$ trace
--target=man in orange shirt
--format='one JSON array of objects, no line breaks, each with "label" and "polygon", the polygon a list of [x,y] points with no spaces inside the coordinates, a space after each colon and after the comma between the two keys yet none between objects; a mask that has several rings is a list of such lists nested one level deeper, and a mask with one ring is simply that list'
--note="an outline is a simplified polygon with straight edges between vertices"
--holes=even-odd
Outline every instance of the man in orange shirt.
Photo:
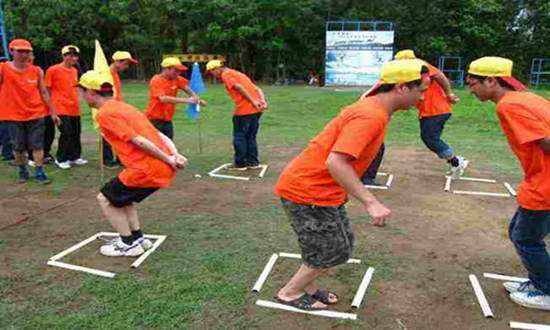
[{"label": "man in orange shirt", "polygon": [[[113,79],[114,87],[114,93],[115,100],[120,101],[124,101],[121,87],[121,83],[119,75],[120,72],[127,70],[130,64],[136,64],[139,62],[132,57],[130,53],[126,51],[116,51],[112,56],[113,61],[110,67],[111,74]],[[103,150],[103,164],[108,167],[116,167],[119,163],[115,158],[112,152],[112,149],[108,142],[104,138],[102,142]]]},{"label": "man in orange shirt", "polygon": [[207,63],[207,71],[211,73],[214,77],[221,80],[224,84],[226,90],[233,100],[235,104],[235,109],[233,117],[233,142],[235,154],[234,157],[234,168],[244,170],[259,166],[258,150],[256,138],[259,127],[259,121],[263,111],[267,108],[267,103],[263,91],[258,87],[244,74],[236,70],[225,67],[221,61],[217,60],[212,60]]},{"label": "man in orange shirt", "polygon": [[[14,159],[12,142],[11,133],[11,126],[9,122],[4,122],[0,121],[0,146],[2,149],[1,155],[3,161],[13,161]],[[4,63],[8,61],[8,58],[4,57],[0,57],[0,67]]]},{"label": "man in orange shirt", "polygon": [[392,114],[397,111],[408,109],[420,100],[429,83],[428,68],[418,61],[403,60],[386,62],[382,67],[380,80],[370,91],[366,97],[345,108],[312,140],[304,151],[289,163],[282,173],[275,187],[275,194],[280,197],[286,213],[297,236],[302,253],[302,265],[288,283],[276,293],[277,301],[302,309],[321,309],[338,302],[337,295],[324,289],[318,289],[314,282],[320,275],[331,272],[332,268],[347,261],[351,257],[354,239],[350,222],[346,214],[345,204],[349,194],[358,199],[372,218],[372,225],[383,226],[390,215],[390,210],[376,199],[360,181],[360,177],[375,157],[383,142],[387,126]]},{"label": "man in orange shirt", "polygon": [[50,100],[49,94],[44,83],[44,74],[40,68],[29,63],[32,53],[32,46],[29,41],[22,39],[15,39],[10,42],[9,46],[13,61],[7,62],[1,66],[0,77],[0,121],[11,121],[13,133],[15,156],[19,169],[19,182],[25,182],[29,179],[27,151],[31,149],[36,167],[35,179],[42,184],[51,182],[43,169],[44,125],[44,117],[50,115],[56,125],[60,125],[60,120],[57,116],[55,107]]},{"label": "man in orange shirt", "polygon": [[[469,162],[461,156],[456,155],[452,147],[445,143],[441,138],[445,124],[450,118],[452,114],[452,105],[458,102],[459,98],[453,93],[450,82],[441,71],[427,62],[423,61],[428,67],[431,79],[431,83],[426,92],[423,100],[416,105],[419,111],[418,115],[420,123],[421,138],[425,145],[441,159],[445,159],[450,166],[450,172],[454,179],[462,175]],[[395,59],[416,59],[415,53],[411,50],[403,50],[395,53]]]},{"label": "man in orange shirt", "polygon": [[124,170],[110,182],[106,183],[97,197],[103,214],[121,236],[100,248],[100,253],[107,256],[138,256],[144,253],[144,249],[150,248],[152,244],[143,237],[135,203],[139,203],[160,188],[169,187],[178,169],[183,169],[187,163],[187,159],[179,154],[173,142],[167,137],[155,129],[145,115],[131,105],[115,100],[113,86],[108,82],[108,78],[95,71],[89,71],[80,78],[79,84],[84,100],[92,107],[99,109],[96,119],[103,136],[112,146],[124,166]]},{"label": "man in orange shirt", "polygon": [[526,87],[512,76],[513,61],[499,57],[483,57],[472,62],[469,67],[467,81],[470,91],[481,101],[491,101],[496,103],[496,111],[503,131],[513,152],[517,156],[524,173],[524,179],[520,185],[517,196],[519,206],[509,225],[509,236],[528,273],[529,281],[523,283],[507,282],[503,285],[510,294],[510,298],[515,302],[526,307],[550,310],[550,258],[546,249],[544,239],[550,232],[550,101],[533,93],[525,91]]},{"label": "man in orange shirt", "polygon": [[52,102],[55,106],[59,117],[62,123],[58,128],[60,133],[56,158],[55,163],[60,169],[69,169],[73,165],[84,165],[89,162],[81,157],[81,122],[78,93],[76,86],[78,79],[78,71],[75,66],[78,62],[79,56],[79,50],[77,46],[69,45],[62,48],[61,54],[64,60],[60,63],[52,66],[46,71],[45,80],[45,84],[50,93]]},{"label": "man in orange shirt", "polygon": [[[199,103],[206,106],[206,102],[200,99],[189,87],[188,80],[180,76],[181,73],[187,70],[187,66],[182,65],[179,59],[175,57],[166,57],[161,64],[162,70],[160,74],[155,75],[150,82],[149,102],[145,111],[146,115],[156,128],[171,139],[173,139],[173,125],[172,120],[175,113],[176,104],[186,103],[193,104]],[[177,97],[178,90],[183,90],[190,98],[185,98]]]}]

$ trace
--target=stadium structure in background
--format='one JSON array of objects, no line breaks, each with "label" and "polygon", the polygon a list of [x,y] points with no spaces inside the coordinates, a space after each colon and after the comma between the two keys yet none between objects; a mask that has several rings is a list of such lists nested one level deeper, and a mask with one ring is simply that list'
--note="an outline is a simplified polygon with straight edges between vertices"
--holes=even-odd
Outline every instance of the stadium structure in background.
[{"label": "stadium structure in background", "polygon": [[377,21],[347,21],[326,21],[325,84],[329,86],[369,86],[374,84],[378,78],[381,66],[386,62],[391,60],[393,56],[394,34],[394,26],[393,22]]}]

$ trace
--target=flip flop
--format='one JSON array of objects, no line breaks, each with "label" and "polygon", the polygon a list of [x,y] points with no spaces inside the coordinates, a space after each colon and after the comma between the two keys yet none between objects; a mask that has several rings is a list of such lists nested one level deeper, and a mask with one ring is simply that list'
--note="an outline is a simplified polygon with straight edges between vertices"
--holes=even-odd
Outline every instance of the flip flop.
[{"label": "flip flop", "polygon": [[[327,305],[333,305],[338,303],[339,299],[338,295],[325,289],[318,289],[316,292],[311,295],[312,298]],[[333,295],[336,299],[336,301],[332,302],[330,300],[330,295]]]},{"label": "flip flop", "polygon": [[313,307],[313,304],[318,301],[315,299],[310,295],[306,293],[301,296],[295,299],[290,301],[286,301],[282,299],[277,296],[273,296],[279,303],[293,307],[303,310],[323,310],[326,308],[321,308]]}]

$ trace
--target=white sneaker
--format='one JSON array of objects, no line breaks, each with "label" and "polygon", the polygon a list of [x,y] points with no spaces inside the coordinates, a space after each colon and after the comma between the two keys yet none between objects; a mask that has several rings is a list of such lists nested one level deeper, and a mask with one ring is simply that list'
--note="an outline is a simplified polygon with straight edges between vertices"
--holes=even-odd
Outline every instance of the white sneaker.
[{"label": "white sneaker", "polygon": [[539,290],[529,290],[531,291],[517,292],[511,293],[510,296],[511,300],[520,305],[530,308],[546,310],[550,310],[550,295],[546,294]]},{"label": "white sneaker", "polygon": [[28,160],[28,166],[32,167],[36,167],[36,163],[34,161],[30,160]]},{"label": "white sneaker", "polygon": [[459,161],[459,162],[458,166],[451,166],[450,170],[451,174],[452,179],[458,179],[464,174],[464,170],[468,167],[469,161],[460,156],[456,156]]},{"label": "white sneaker", "polygon": [[525,282],[504,282],[503,285],[506,290],[510,293],[519,292],[523,292],[528,291],[537,290],[532,284],[529,280]]},{"label": "white sneaker", "polygon": [[129,257],[137,257],[145,252],[142,246],[136,242],[131,245],[125,244],[120,238],[112,241],[100,247],[99,251],[102,255],[114,257],[120,256]]},{"label": "white sneaker", "polygon": [[70,169],[71,167],[71,165],[69,161],[61,162],[57,162],[59,161],[55,160],[55,164],[61,169]]},{"label": "white sneaker", "polygon": [[88,161],[84,159],[80,158],[77,159],[73,161],[70,161],[71,166],[72,165],[75,165],[80,166],[88,164]]},{"label": "white sneaker", "polygon": [[141,245],[141,246],[144,250],[148,250],[152,248],[153,244],[150,240],[143,237],[142,237],[138,239],[137,238],[136,243],[137,243]]}]

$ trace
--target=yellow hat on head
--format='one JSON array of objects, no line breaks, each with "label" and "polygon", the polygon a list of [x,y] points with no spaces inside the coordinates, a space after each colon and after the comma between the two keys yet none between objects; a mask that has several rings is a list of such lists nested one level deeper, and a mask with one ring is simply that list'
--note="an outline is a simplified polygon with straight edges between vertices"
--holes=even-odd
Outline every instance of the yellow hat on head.
[{"label": "yellow hat on head", "polygon": [[219,60],[211,60],[207,63],[207,65],[206,67],[207,71],[213,70],[218,68],[223,67],[223,63]]},{"label": "yellow hat on head", "polygon": [[161,67],[163,68],[167,68],[174,67],[179,70],[182,71],[184,71],[188,69],[186,66],[182,65],[181,61],[176,57],[166,57],[161,63]]},{"label": "yellow hat on head", "polygon": [[394,57],[396,60],[411,59],[415,59],[416,57],[414,51],[409,49],[404,49],[406,50],[402,50],[396,53]]},{"label": "yellow hat on head", "polygon": [[516,90],[520,91],[528,88],[522,83],[516,79],[512,75],[513,61],[505,58],[499,57],[482,57],[470,63],[468,71],[469,74],[486,77],[499,77]]},{"label": "yellow hat on head", "polygon": [[127,60],[130,62],[134,64],[136,64],[139,62],[131,56],[130,52],[126,51],[117,51],[112,55],[112,59],[115,61],[123,60]]},{"label": "yellow hat on head", "polygon": [[106,83],[110,84],[112,89],[112,83],[108,76],[104,75],[97,71],[90,70],[83,74],[80,78],[77,86],[84,88],[93,90],[98,91],[102,90],[102,88]]},{"label": "yellow hat on head", "polygon": [[80,52],[79,48],[77,46],[73,45],[66,45],[68,46],[64,46],[61,51],[62,55],[64,55],[68,53],[74,52],[79,54]]},{"label": "yellow hat on head", "polygon": [[423,77],[421,73],[422,67],[426,64],[422,61],[417,59],[405,59],[401,60],[394,60],[387,62],[382,66],[379,79],[374,86],[362,95],[360,99],[373,95],[383,84],[400,84],[422,79]]}]

